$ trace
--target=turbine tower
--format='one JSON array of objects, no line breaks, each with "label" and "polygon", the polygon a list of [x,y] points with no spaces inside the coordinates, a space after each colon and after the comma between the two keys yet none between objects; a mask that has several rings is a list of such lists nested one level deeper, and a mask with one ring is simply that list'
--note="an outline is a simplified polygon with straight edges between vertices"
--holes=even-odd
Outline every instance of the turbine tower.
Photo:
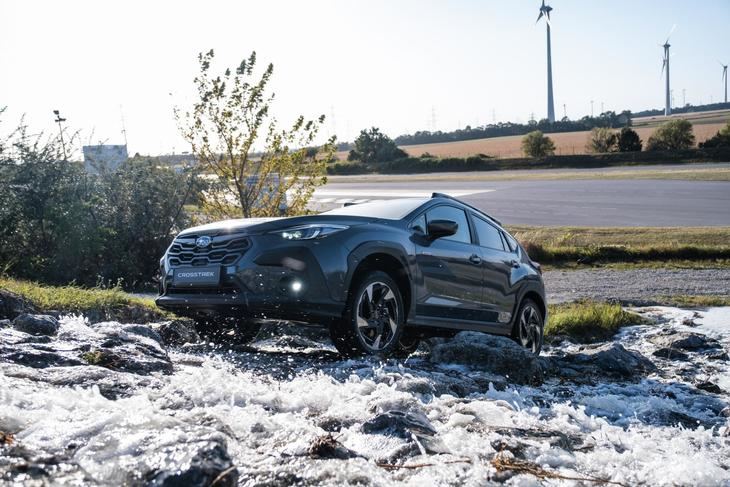
[{"label": "turbine tower", "polygon": [[547,84],[548,106],[548,111],[547,118],[550,123],[555,123],[552,77],[551,48],[551,36],[550,13],[553,10],[551,6],[545,5],[545,0],[542,0],[542,5],[540,8],[540,12],[536,22],[539,22],[541,18],[545,17],[547,34]]},{"label": "turbine tower", "polygon": [[728,65],[722,64],[722,62],[718,61],[722,67],[723,69],[722,78],[724,82],[724,103],[728,103],[727,92],[727,71]]},{"label": "turbine tower", "polygon": [[671,101],[669,59],[669,47],[670,49],[669,39],[671,35],[676,27],[676,23],[670,31],[665,42],[662,46],[664,50],[664,55],[662,67],[662,75],[666,69],[665,90],[665,116],[669,116],[672,112]]}]

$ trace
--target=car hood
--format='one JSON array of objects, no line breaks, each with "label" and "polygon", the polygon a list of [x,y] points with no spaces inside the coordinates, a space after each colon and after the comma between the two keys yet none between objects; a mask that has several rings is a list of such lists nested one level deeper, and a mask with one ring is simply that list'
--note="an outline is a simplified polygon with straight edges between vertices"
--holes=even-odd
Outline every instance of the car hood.
[{"label": "car hood", "polygon": [[345,217],[334,215],[308,215],[310,216],[234,219],[221,221],[193,227],[183,230],[178,236],[202,235],[201,234],[212,236],[224,234],[241,233],[251,234],[262,233],[292,226],[321,223],[336,223],[345,224],[351,226],[368,223],[375,220],[374,218],[360,217]]}]

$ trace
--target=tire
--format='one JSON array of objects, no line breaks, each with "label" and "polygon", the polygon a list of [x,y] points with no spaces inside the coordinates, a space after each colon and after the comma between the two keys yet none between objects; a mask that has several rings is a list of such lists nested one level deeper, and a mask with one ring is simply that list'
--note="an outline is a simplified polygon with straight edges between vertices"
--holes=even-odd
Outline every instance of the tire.
[{"label": "tire", "polygon": [[334,345],[341,354],[347,357],[359,356],[363,354],[388,356],[397,349],[404,327],[405,312],[401,293],[395,281],[383,271],[370,271],[354,284],[349,294],[343,318],[330,325],[330,335]]},{"label": "tire", "polygon": [[403,332],[398,343],[398,346],[393,354],[398,357],[405,358],[416,352],[421,342],[421,336],[406,328]]},{"label": "tire", "polygon": [[544,334],[544,318],[540,308],[532,299],[525,299],[521,304],[514,323],[512,333],[512,338],[520,345],[531,350],[534,355],[539,355],[543,344]]},{"label": "tire", "polygon": [[226,317],[218,317],[214,318],[196,320],[196,330],[202,337],[215,343],[225,344],[242,345],[250,343],[256,338],[261,327],[260,323],[253,321],[238,318]]}]

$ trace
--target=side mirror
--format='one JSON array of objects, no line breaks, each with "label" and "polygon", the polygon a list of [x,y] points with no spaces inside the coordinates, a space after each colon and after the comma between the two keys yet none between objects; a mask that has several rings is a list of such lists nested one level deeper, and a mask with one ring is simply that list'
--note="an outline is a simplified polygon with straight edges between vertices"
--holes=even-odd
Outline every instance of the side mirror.
[{"label": "side mirror", "polygon": [[427,227],[428,239],[433,240],[453,235],[457,232],[458,228],[458,224],[456,222],[448,220],[433,220],[428,223]]}]

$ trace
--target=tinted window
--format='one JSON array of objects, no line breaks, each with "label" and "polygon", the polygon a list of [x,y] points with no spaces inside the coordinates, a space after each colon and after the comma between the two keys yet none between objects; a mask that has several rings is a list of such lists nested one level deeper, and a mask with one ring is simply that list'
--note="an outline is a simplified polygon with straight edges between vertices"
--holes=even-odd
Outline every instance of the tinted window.
[{"label": "tinted window", "polygon": [[456,222],[458,226],[456,234],[448,237],[444,237],[444,239],[457,241],[467,243],[471,243],[471,239],[466,214],[463,210],[449,206],[439,206],[427,211],[426,215],[427,221],[442,220],[448,220]]},{"label": "tinted window", "polygon": [[411,230],[419,232],[426,235],[426,219],[425,214],[422,214],[411,223],[410,228]]},{"label": "tinted window", "polygon": [[517,241],[510,235],[505,232],[503,234],[511,251],[516,252],[518,245]]},{"label": "tinted window", "polygon": [[475,229],[478,237],[480,246],[500,250],[504,250],[503,242],[499,230],[488,223],[478,218],[474,218]]},{"label": "tinted window", "polygon": [[[328,215],[341,215],[370,217],[396,220],[400,220],[426,202],[430,200],[426,198],[402,198],[386,200],[375,201],[338,208],[322,213]],[[323,195],[327,193],[323,190]]]}]

